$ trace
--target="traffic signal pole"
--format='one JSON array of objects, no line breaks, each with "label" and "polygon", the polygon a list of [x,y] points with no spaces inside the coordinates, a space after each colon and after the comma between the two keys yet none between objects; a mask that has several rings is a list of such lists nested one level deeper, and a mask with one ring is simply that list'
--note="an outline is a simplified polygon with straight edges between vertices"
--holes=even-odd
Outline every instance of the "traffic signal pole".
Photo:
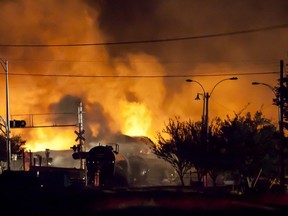
[{"label": "traffic signal pole", "polygon": [[3,62],[4,66],[2,65],[5,71],[6,79],[6,125],[5,123],[6,129],[6,139],[7,157],[7,170],[10,171],[11,169],[11,148],[10,131],[10,116],[9,99],[9,87],[8,70],[8,61],[6,60],[2,60],[1,58],[1,65]]},{"label": "traffic signal pole", "polygon": [[1,58],[0,59],[0,63],[3,68],[5,72],[6,78],[6,122],[5,126],[6,132],[6,141],[7,159],[7,170],[10,171],[11,167],[10,168],[11,156],[11,148],[10,131],[10,116],[9,99],[9,87],[8,70],[8,61]]}]

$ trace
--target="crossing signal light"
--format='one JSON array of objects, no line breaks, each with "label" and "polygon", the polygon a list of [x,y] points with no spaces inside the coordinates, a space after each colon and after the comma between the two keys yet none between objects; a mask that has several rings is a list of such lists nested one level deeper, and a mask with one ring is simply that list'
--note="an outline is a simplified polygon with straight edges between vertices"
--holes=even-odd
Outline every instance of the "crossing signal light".
[{"label": "crossing signal light", "polygon": [[80,144],[76,145],[78,146],[74,145],[71,147],[69,148],[71,149],[75,152],[80,152],[81,148]]},{"label": "crossing signal light", "polygon": [[10,123],[10,128],[24,128],[26,125],[26,121],[22,120],[11,120]]}]

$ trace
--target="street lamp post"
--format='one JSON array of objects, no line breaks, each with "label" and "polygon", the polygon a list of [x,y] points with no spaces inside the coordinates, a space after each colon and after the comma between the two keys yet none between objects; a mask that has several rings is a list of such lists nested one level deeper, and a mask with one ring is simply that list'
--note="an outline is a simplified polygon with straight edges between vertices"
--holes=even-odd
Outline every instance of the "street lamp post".
[{"label": "street lamp post", "polygon": [[206,98],[204,94],[206,93],[201,94],[203,93],[197,93],[195,100],[200,100],[200,94],[203,98],[203,102],[202,117],[202,129],[205,127],[203,126],[205,122],[205,106],[206,108],[205,103],[206,105],[205,98]]},{"label": "street lamp post", "polygon": [[[208,147],[209,139],[209,125],[208,127],[209,119],[209,99],[214,91],[216,87],[217,86],[224,81],[229,80],[236,80],[239,78],[235,77],[231,77],[229,78],[223,79],[216,83],[209,94],[209,92],[206,92],[202,84],[199,82],[195,80],[189,79],[186,80],[186,82],[194,82],[198,84],[201,88],[203,92],[203,108],[202,123],[202,127],[205,127],[206,133],[206,142],[207,146],[205,147]],[[196,99],[199,99],[199,94],[198,92]],[[204,112],[205,110],[205,114]],[[203,122],[204,120],[204,124]]]},{"label": "street lamp post", "polygon": [[201,94],[202,93],[197,93],[197,95],[195,99],[195,100],[199,100],[200,99],[200,95],[204,96],[203,97],[203,102],[202,119],[202,131],[206,130],[206,139],[205,139],[207,142],[207,133],[208,129],[207,131],[208,125],[207,114],[205,114],[207,109],[206,110],[207,106],[207,103],[206,92],[202,84],[196,80],[187,79],[186,82],[194,82],[198,84],[201,88],[203,93]]},{"label": "street lamp post", "polygon": [[0,62],[5,72],[6,78],[6,125],[5,123],[6,129],[6,135],[7,159],[7,170],[10,171],[11,154],[11,150],[10,133],[10,117],[9,100],[9,88],[8,71],[8,61],[1,58],[0,57]]}]

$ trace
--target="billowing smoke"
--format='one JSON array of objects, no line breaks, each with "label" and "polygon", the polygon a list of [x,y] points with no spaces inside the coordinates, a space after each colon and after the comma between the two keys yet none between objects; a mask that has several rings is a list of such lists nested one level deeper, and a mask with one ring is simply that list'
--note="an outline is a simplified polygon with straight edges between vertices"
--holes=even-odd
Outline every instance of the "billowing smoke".
[{"label": "billowing smoke", "polygon": [[[187,77],[198,80],[208,93],[219,80],[238,75],[239,81],[228,81],[218,86],[209,101],[209,117],[232,115],[244,109],[253,112],[260,109],[270,118],[277,119],[277,108],[272,105],[273,93],[264,87],[251,86],[252,81],[264,82],[275,86],[279,77],[279,60],[285,58],[287,46],[287,28],[282,28],[245,34],[177,41],[171,42],[97,46],[73,46],[77,44],[97,44],[105,42],[147,40],[216,34],[283,24],[287,18],[287,2],[279,0],[275,1],[244,1],[234,2],[226,1],[216,2],[211,0],[203,1],[177,1],[155,0],[137,1],[127,0],[115,1],[111,0],[99,1],[17,0],[13,1],[0,1],[1,12],[0,23],[0,57],[9,60],[10,113],[15,118],[24,118],[29,126],[42,126],[70,124],[77,124],[77,110],[79,103],[83,103],[84,113],[85,145],[90,148],[100,143],[121,142],[132,136],[147,136],[153,140],[157,131],[161,131],[167,119],[178,115],[183,119],[201,120],[202,111],[202,101],[194,101],[196,94],[203,91],[198,84],[184,82]],[[27,148],[36,151],[69,149],[75,142],[77,127],[39,127],[11,130],[14,134],[19,133],[26,140]],[[5,116],[5,89],[0,90],[1,105],[0,110],[1,116]],[[72,46],[6,46],[18,44],[34,45],[45,44],[59,44]],[[5,86],[4,72],[1,73],[0,85]]]}]

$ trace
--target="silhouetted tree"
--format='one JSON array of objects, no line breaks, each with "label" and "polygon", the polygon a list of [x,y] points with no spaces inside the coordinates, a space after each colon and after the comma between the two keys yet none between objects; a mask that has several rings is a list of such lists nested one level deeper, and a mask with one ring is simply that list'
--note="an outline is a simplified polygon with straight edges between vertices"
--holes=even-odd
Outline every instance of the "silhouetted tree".
[{"label": "silhouetted tree", "polygon": [[215,161],[218,165],[218,169],[229,170],[236,170],[245,177],[250,178],[254,178],[259,172],[259,170],[263,170],[263,175],[273,178],[278,175],[278,166],[277,139],[274,138],[277,131],[276,127],[272,124],[270,120],[264,117],[262,113],[258,111],[252,116],[249,112],[245,115],[235,114],[234,118],[227,117],[227,119],[217,122],[217,127],[218,129],[214,135],[215,138],[211,144],[210,148],[214,150],[214,157]]},{"label": "silhouetted tree", "polygon": [[[153,145],[153,152],[159,157],[171,164],[176,171],[180,179],[182,185],[184,186],[184,176],[193,166],[193,160],[191,160],[191,155],[193,150],[192,143],[197,142],[199,134],[198,133],[201,123],[195,123],[188,121],[181,122],[179,117],[175,117],[175,119],[169,119],[168,124],[166,124],[161,134],[159,131],[157,134],[157,144]],[[166,136],[163,135],[166,134]]]},{"label": "silhouetted tree", "polygon": [[274,100],[274,104],[280,107],[280,114],[282,114],[279,126],[279,134],[281,138],[280,139],[279,143],[280,167],[280,186],[282,191],[286,190],[285,189],[285,176],[288,170],[287,168],[288,162],[288,142],[285,131],[285,129],[287,133],[288,127],[288,77],[283,77],[284,69],[284,63],[281,59],[281,62],[280,79],[278,80],[279,86],[274,88],[277,97]]},{"label": "silhouetted tree", "polygon": [[[15,135],[10,138],[11,140],[11,154],[15,154],[20,155],[23,153],[23,146],[25,145],[26,141],[22,139],[20,135]],[[7,161],[7,150],[6,137],[1,134],[0,137],[0,161]]]},{"label": "silhouetted tree", "polygon": [[272,121],[262,116],[262,112],[257,111],[253,116],[249,112],[245,115],[237,114],[232,118],[228,115],[226,119],[215,118],[209,128],[209,140],[208,144],[203,140],[201,123],[197,122],[187,121],[181,122],[179,117],[172,119],[166,124],[162,132],[157,133],[157,143],[153,148],[154,153],[159,157],[170,163],[175,169],[179,176],[182,185],[184,185],[183,176],[193,167],[197,170],[198,177],[198,181],[201,181],[203,176],[208,173],[215,185],[218,175],[226,171],[230,171],[241,175],[246,179],[254,179],[261,169],[262,174],[269,178],[277,177],[279,173],[279,156],[277,152],[277,127],[270,122]]},{"label": "silhouetted tree", "polygon": [[7,147],[6,142],[6,140],[5,135],[4,137],[1,133],[0,138],[0,161],[7,161],[7,151],[6,147],[7,149],[6,145]]}]

